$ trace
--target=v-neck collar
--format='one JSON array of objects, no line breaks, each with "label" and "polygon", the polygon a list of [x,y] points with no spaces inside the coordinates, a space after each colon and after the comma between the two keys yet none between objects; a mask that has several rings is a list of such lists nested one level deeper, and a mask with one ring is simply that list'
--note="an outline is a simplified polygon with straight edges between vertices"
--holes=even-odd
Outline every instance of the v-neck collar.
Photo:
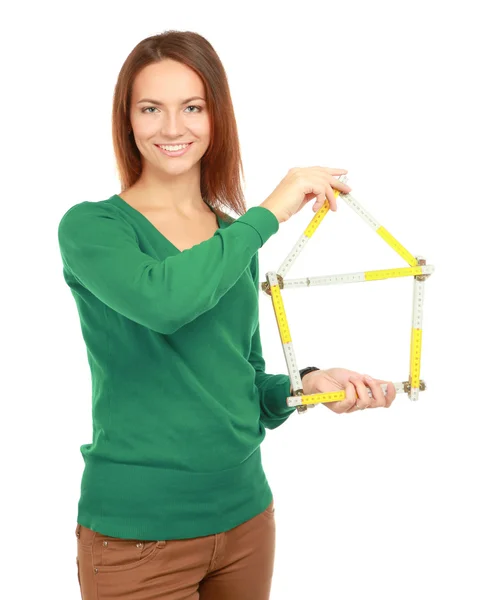
[{"label": "v-neck collar", "polygon": [[[184,251],[178,249],[162,232],[160,232],[146,216],[127,202],[118,194],[113,194],[108,200],[115,205],[120,206],[130,214],[135,217],[146,223],[149,228],[164,239],[176,252],[181,253]],[[218,226],[217,230],[223,228],[224,222],[215,212],[209,204],[205,202],[209,209],[215,214]]]}]

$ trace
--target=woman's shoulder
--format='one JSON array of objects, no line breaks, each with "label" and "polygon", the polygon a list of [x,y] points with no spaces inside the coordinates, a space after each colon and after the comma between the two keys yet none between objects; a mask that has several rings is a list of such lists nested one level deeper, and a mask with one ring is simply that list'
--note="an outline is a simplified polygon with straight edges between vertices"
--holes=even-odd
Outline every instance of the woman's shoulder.
[{"label": "woman's shoulder", "polygon": [[123,221],[123,217],[114,205],[110,202],[110,198],[94,201],[86,200],[77,202],[65,210],[59,219],[58,228],[59,234],[68,233],[85,228],[92,228],[99,223],[110,220],[117,221]]}]

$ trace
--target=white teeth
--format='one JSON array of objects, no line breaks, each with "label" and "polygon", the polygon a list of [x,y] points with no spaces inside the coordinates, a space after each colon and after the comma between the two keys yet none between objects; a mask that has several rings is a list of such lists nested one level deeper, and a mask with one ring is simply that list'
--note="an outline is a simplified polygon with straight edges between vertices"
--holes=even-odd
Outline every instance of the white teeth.
[{"label": "white teeth", "polygon": [[189,144],[182,144],[184,145],[168,146],[159,145],[159,147],[168,151],[175,151],[186,148]]}]

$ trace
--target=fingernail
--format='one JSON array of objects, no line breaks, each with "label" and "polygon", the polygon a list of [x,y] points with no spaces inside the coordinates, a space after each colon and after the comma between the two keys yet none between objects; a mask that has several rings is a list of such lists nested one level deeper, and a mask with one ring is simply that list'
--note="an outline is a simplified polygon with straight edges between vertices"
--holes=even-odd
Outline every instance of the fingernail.
[{"label": "fingernail", "polygon": [[365,380],[368,382],[372,382],[373,380],[373,378],[368,375],[365,375]]}]

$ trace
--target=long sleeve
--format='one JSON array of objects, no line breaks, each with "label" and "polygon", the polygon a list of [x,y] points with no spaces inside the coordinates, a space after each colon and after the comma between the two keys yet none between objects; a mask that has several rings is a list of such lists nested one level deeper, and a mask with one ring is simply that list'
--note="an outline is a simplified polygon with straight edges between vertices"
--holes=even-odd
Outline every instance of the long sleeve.
[{"label": "long sleeve", "polygon": [[254,285],[254,260],[260,247],[280,226],[275,215],[263,206],[250,208],[239,219],[217,214],[218,228],[210,238],[182,252],[148,219],[116,194],[102,201],[77,203],[60,217],[59,234],[63,276],[75,300],[91,378],[90,398],[92,425],[88,442],[79,444],[84,463],[77,519],[82,526],[119,538],[142,539],[188,539],[215,534],[243,523],[266,508],[272,495],[262,463],[261,447],[267,427],[274,428],[283,422],[284,406],[289,384],[286,376],[265,375],[258,328],[259,306],[258,282]]},{"label": "long sleeve", "polygon": [[212,238],[185,251],[158,260],[141,251],[135,231],[114,206],[97,202],[81,202],[70,209],[63,215],[58,228],[59,244],[64,267],[72,277],[106,305],[128,318],[159,333],[171,334],[215,306],[221,298],[238,280],[256,252],[279,227],[278,219],[267,209],[260,206],[252,207],[243,215],[224,228],[219,228]]},{"label": "long sleeve", "polygon": [[[252,338],[252,343],[249,361],[256,371],[256,385],[259,391],[261,416],[260,420],[265,427],[269,429],[274,429],[283,424],[296,409],[295,407],[287,407],[286,399],[290,394],[290,380],[288,375],[282,374],[269,374],[265,372],[265,361],[263,357],[263,352],[260,334],[260,325],[258,324]],[[257,290],[259,290],[259,269],[258,252],[254,257],[251,263],[251,270]]]}]

